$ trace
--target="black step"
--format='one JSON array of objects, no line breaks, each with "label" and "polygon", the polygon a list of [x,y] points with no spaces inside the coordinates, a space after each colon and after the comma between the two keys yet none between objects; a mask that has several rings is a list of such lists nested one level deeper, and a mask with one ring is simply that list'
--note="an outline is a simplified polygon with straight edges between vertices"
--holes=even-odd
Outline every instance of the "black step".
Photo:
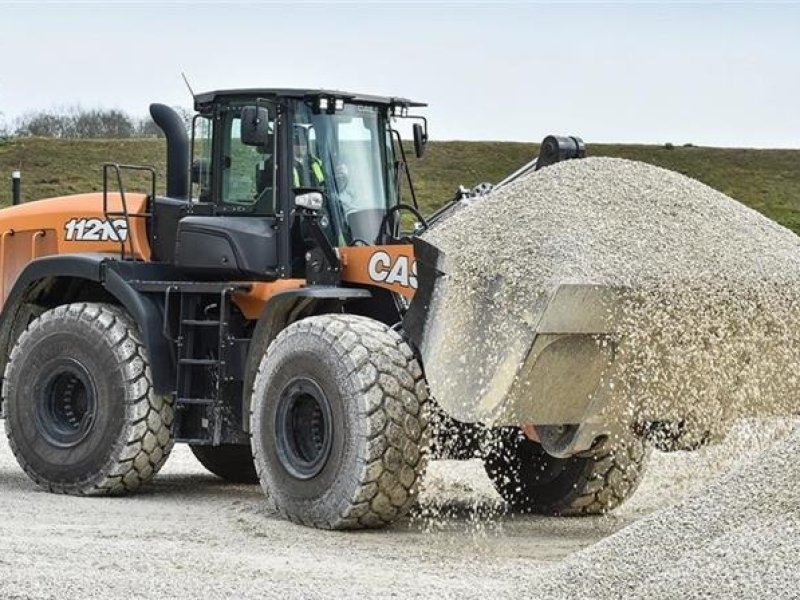
[{"label": "black step", "polygon": [[181,365],[205,365],[209,366],[214,365],[219,365],[220,361],[216,359],[208,359],[186,358],[182,358],[177,362]]},{"label": "black step", "polygon": [[211,320],[189,319],[185,319],[181,321],[184,325],[197,326],[219,326],[220,322],[219,320]]},{"label": "black step", "polygon": [[251,284],[243,282],[216,282],[194,281],[167,281],[145,280],[131,280],[130,283],[136,290],[144,292],[159,292],[171,289],[172,293],[219,294],[227,290],[234,291],[245,291],[251,289]]},{"label": "black step", "polygon": [[177,398],[176,403],[178,405],[211,405],[215,403],[215,400],[210,398]]},{"label": "black step", "polygon": [[209,446],[213,445],[213,439],[209,437],[207,438],[181,438],[179,437],[175,439],[176,442],[189,444],[196,445],[200,445]]}]

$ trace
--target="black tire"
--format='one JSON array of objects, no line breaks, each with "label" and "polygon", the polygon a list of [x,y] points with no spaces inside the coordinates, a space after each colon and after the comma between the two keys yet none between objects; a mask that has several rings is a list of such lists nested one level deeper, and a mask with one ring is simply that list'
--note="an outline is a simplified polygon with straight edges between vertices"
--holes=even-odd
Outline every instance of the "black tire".
[{"label": "black tire", "polygon": [[326,529],[354,529],[386,526],[407,512],[415,500],[418,484],[427,462],[427,386],[416,358],[401,336],[379,322],[364,317],[340,314],[309,317],[289,326],[271,343],[256,375],[251,410],[251,439],[256,468],[273,509],[293,522]]},{"label": "black tire", "polygon": [[164,464],[173,445],[171,430],[173,411],[171,398],[156,395],[152,389],[149,361],[136,326],[131,317],[120,307],[102,303],[76,303],[49,309],[31,323],[15,344],[6,368],[3,392],[6,431],[10,446],[19,464],[34,482],[51,492],[87,495],[118,494],[135,490],[153,477]]},{"label": "black tire", "polygon": [[635,491],[642,477],[648,453],[642,440],[632,435],[623,440],[618,438],[602,438],[589,454],[567,458],[556,458],[546,453],[541,445],[528,439],[518,428],[502,428],[493,431],[484,456],[485,469],[496,489],[514,512],[569,516],[603,514],[617,507]]},{"label": "black tire", "polygon": [[191,445],[190,448],[197,459],[207,470],[221,478],[233,483],[256,484],[259,480],[254,464],[250,445],[223,445],[219,446],[197,445]]}]

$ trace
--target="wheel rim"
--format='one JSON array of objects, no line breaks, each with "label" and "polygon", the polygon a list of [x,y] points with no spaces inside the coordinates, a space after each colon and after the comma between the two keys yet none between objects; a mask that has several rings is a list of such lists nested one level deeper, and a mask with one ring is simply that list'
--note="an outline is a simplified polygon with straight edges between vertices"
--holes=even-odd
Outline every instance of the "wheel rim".
[{"label": "wheel rim", "polygon": [[35,415],[38,429],[49,442],[57,447],[66,448],[77,446],[89,433],[95,420],[97,404],[96,393],[92,379],[84,366],[72,359],[60,359],[50,364],[47,369],[48,375],[37,394]]},{"label": "wheel rim", "polygon": [[275,435],[277,455],[281,464],[289,474],[298,479],[311,479],[322,471],[329,457],[332,443],[332,428],[331,407],[326,395],[317,383],[307,378],[295,378],[284,387],[279,397],[276,414]]}]

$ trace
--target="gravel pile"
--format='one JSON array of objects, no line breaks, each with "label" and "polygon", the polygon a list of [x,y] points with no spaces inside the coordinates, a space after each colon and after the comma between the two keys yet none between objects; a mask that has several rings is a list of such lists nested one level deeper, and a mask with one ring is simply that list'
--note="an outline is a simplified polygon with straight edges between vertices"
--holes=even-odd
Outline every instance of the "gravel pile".
[{"label": "gravel pile", "polygon": [[[797,416],[800,410],[800,237],[719,192],[679,174],[644,164],[615,159],[592,158],[557,164],[523,178],[458,211],[427,234],[426,239],[445,253],[447,277],[432,300],[438,326],[427,368],[434,398],[445,398],[445,408],[469,414],[491,415],[509,377],[514,377],[535,336],[537,319],[556,289],[563,284],[594,284],[614,291],[605,307],[607,328],[617,353],[603,373],[598,391],[608,401],[606,418],[639,424],[658,419],[678,423],[683,430],[667,432],[688,446],[729,433],[723,444],[707,446],[694,453],[654,454],[650,473],[630,502],[607,519],[646,517],[537,576],[533,589],[527,582],[517,591],[543,598],[604,598],[797,597],[800,581],[796,564],[800,551],[800,435]],[[472,375],[477,397],[456,399]],[[475,484],[471,496],[492,507],[491,498]]]},{"label": "gravel pile", "polygon": [[800,552],[800,461],[800,429],[795,429],[794,433],[771,449],[734,469],[675,507],[654,513],[591,547],[575,554],[549,573],[542,574],[536,590],[544,598],[703,598],[797,598],[800,593],[800,570],[796,567]]},{"label": "gravel pile", "polygon": [[800,360],[800,237],[719,192],[685,176],[642,163],[616,159],[590,158],[559,163],[525,177],[456,212],[425,236],[447,256],[447,284],[434,302],[437,322],[436,349],[426,363],[434,397],[445,398],[471,377],[480,391],[477,397],[457,400],[493,407],[505,388],[497,382],[508,381],[530,347],[540,309],[558,286],[567,283],[597,284],[617,291],[607,309],[609,326],[618,345],[616,358],[603,377],[602,392],[608,394],[613,415],[631,422],[654,420],[684,421],[686,444],[723,431],[734,418],[744,415],[790,414],[798,411]]}]

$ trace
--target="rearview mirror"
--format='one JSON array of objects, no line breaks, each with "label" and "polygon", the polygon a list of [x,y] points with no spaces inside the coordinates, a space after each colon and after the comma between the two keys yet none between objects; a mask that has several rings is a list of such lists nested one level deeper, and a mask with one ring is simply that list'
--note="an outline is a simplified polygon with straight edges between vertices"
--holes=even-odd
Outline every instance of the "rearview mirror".
[{"label": "rearview mirror", "polygon": [[421,124],[415,123],[413,126],[413,134],[415,153],[419,159],[423,156],[428,139],[426,131]]},{"label": "rearview mirror", "polygon": [[270,116],[268,109],[262,106],[244,106],[241,111],[241,123],[240,136],[242,144],[249,146],[264,146],[268,140]]}]

